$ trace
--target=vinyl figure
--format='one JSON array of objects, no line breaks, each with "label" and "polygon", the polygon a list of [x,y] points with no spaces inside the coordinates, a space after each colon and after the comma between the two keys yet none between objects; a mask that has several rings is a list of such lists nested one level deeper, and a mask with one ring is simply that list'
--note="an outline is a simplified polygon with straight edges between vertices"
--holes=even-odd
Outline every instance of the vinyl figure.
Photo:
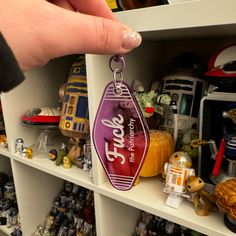
[{"label": "vinyl figure", "polygon": [[171,207],[174,208],[178,208],[182,200],[182,197],[186,197],[189,198],[189,195],[187,195],[186,184],[186,180],[191,176],[195,176],[195,170],[191,168],[192,164],[192,163],[191,159],[187,153],[183,152],[176,152],[171,155],[169,162],[170,163],[166,163],[164,167],[164,171],[166,176],[166,182],[165,187],[163,191],[169,194],[168,197],[166,201],[166,205]]},{"label": "vinyl figure", "polygon": [[71,70],[69,74],[68,83],[60,89],[60,96],[63,103],[59,127],[63,135],[71,137],[75,137],[83,139],[86,139],[89,133],[89,124],[88,103],[87,84],[86,73],[85,56],[80,56],[72,66]]},{"label": "vinyl figure", "polygon": [[22,156],[28,158],[28,159],[32,159],[33,155],[33,151],[32,148],[28,147],[24,147],[22,151]]},{"label": "vinyl figure", "polygon": [[18,138],[17,140],[16,138],[15,145],[15,150],[16,154],[21,155],[23,151],[24,146],[24,142],[22,138]]},{"label": "vinyl figure", "polygon": [[50,160],[55,161],[57,158],[57,150],[55,149],[51,149],[49,152],[48,156]]}]

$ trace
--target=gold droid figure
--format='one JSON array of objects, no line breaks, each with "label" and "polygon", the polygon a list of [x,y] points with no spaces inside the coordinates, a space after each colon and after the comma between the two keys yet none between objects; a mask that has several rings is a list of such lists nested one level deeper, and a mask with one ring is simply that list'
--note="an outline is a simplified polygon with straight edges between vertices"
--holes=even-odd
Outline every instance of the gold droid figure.
[{"label": "gold droid figure", "polygon": [[60,120],[59,127],[63,135],[71,137],[75,137],[85,139],[89,133],[88,104],[87,82],[86,77],[85,56],[80,56],[77,60],[72,66],[69,76],[67,84],[62,86],[60,90],[60,96],[63,103]]},{"label": "gold droid figure", "polygon": [[195,170],[191,168],[192,164],[192,163],[191,159],[187,153],[183,152],[176,152],[171,155],[171,156],[169,160],[169,163],[165,163],[164,170],[164,171],[166,175],[166,184],[164,190],[164,192],[169,193],[168,197],[166,201],[166,205],[167,205],[174,208],[178,208],[182,200],[182,197],[188,197],[190,196],[185,193],[187,193],[186,186],[186,180],[191,176],[195,176]]}]

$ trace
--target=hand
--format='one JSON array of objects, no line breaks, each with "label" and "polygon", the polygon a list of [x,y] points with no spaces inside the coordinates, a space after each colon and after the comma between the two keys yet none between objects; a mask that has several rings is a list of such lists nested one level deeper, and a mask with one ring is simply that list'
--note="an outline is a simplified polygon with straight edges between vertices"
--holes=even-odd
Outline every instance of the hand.
[{"label": "hand", "polygon": [[139,46],[141,42],[141,36],[116,20],[113,14],[106,4],[105,0],[51,0],[50,2],[45,0],[0,0],[0,30],[13,51],[22,70],[27,70],[37,66],[45,65],[51,59],[71,54],[89,53],[104,54],[124,54]]}]

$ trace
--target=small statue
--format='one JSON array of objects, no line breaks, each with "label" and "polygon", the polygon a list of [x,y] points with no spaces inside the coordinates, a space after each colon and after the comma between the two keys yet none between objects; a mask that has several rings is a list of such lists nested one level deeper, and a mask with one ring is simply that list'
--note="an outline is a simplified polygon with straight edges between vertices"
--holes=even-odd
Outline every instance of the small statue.
[{"label": "small statue", "polygon": [[67,155],[63,157],[63,167],[68,169],[72,167],[72,164],[70,159],[68,155]]},{"label": "small statue", "polygon": [[19,155],[21,155],[23,151],[24,146],[24,142],[22,138],[18,138],[17,140],[16,138],[15,145],[15,153]]},{"label": "small statue", "polygon": [[33,155],[33,151],[32,148],[28,147],[23,147],[22,154],[22,156],[28,158],[28,159],[32,159]]},{"label": "small statue", "polygon": [[195,176],[195,170],[191,168],[192,164],[192,163],[191,159],[187,153],[183,152],[174,152],[171,156],[169,160],[169,163],[165,163],[164,170],[164,172],[166,176],[166,183],[165,187],[163,191],[169,194],[167,199],[166,201],[166,205],[177,209],[182,201],[182,197],[190,198],[191,197],[187,194],[186,185],[186,180],[191,176]]},{"label": "small statue", "polygon": [[57,158],[57,150],[55,149],[51,149],[48,154],[49,159],[53,161],[55,161]]},{"label": "small statue", "polygon": [[58,166],[62,164],[63,164],[63,157],[67,155],[68,153],[67,149],[66,144],[63,143],[61,147],[58,151],[58,155],[56,161],[56,165]]},{"label": "small statue", "polygon": [[192,176],[188,178],[186,184],[188,192],[189,192],[194,195],[192,196],[196,214],[200,216],[206,216],[208,215],[210,210],[215,208],[216,210],[216,197],[215,195],[210,193],[206,190],[204,188],[205,183],[204,182],[200,177],[194,176]]},{"label": "small statue", "polygon": [[216,185],[215,189],[215,193],[216,197],[217,198],[216,203],[220,210],[224,212],[225,213],[224,220],[225,225],[232,231],[236,234],[236,178],[229,178],[229,179]]}]

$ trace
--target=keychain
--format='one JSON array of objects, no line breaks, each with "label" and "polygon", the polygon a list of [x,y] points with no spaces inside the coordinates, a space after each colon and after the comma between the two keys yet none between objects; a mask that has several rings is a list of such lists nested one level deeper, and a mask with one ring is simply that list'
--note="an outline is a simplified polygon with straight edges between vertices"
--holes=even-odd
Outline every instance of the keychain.
[{"label": "keychain", "polygon": [[[144,161],[149,144],[149,130],[144,117],[137,101],[130,87],[124,82],[123,73],[125,66],[124,57],[117,55],[111,57],[109,64],[110,68],[113,73],[113,81],[109,82],[106,87],[102,96],[94,123],[93,132],[93,140],[96,151],[104,169],[111,183],[116,189],[123,190],[128,190],[132,187]],[[119,68],[113,68],[114,63],[118,64]]]}]

